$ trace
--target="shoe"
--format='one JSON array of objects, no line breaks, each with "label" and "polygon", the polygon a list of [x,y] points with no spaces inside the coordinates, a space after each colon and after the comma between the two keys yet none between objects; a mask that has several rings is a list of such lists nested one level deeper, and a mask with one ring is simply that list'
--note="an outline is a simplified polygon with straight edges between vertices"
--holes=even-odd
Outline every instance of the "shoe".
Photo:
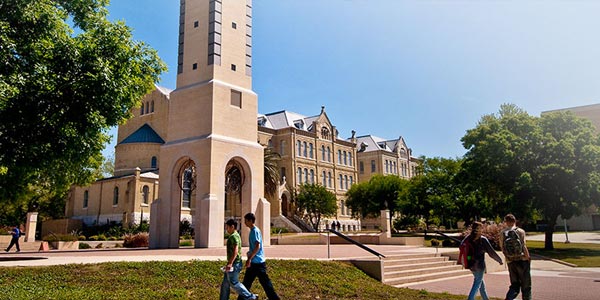
[{"label": "shoe", "polygon": [[7,249],[5,249],[5,252],[9,252],[9,250]]},{"label": "shoe", "polygon": [[252,295],[254,296],[253,300],[259,300],[259,296],[256,294]]},{"label": "shoe", "polygon": [[18,253],[21,251],[19,250],[15,251]]}]

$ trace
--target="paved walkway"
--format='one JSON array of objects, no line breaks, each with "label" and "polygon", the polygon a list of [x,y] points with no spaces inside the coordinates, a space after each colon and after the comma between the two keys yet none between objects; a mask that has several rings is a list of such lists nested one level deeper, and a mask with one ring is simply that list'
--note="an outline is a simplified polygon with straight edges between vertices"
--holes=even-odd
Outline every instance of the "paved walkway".
[{"label": "paved walkway", "polygon": [[[570,242],[575,243],[600,243],[600,232],[568,232],[568,238]],[[566,237],[564,232],[553,233],[553,242],[559,242],[561,243],[566,241]],[[539,235],[527,236],[527,240],[541,241],[545,241],[545,237],[544,233]]]},{"label": "paved walkway", "polygon": [[[81,263],[97,263],[113,261],[185,261],[194,259],[205,260],[224,260],[226,248],[201,249],[188,248],[151,250],[145,249],[113,249],[66,251],[36,252],[6,253],[0,254],[0,267],[15,266],[42,266]],[[550,261],[542,260],[534,260],[532,264],[533,299],[538,300],[595,300],[600,299],[600,268],[573,268]],[[353,245],[333,245],[328,249],[326,245],[275,245],[264,248],[268,259],[297,259],[342,260],[352,258],[374,258],[371,254]],[[414,289],[424,289],[431,292],[443,292],[466,295],[469,291],[472,279],[471,275],[458,278],[416,284],[408,287]],[[509,284],[508,271],[486,274],[485,280],[489,296],[502,299]],[[437,249],[406,246],[368,245],[375,250],[386,255],[409,253],[429,253],[448,250],[443,248]],[[243,248],[244,253],[248,250]]]}]

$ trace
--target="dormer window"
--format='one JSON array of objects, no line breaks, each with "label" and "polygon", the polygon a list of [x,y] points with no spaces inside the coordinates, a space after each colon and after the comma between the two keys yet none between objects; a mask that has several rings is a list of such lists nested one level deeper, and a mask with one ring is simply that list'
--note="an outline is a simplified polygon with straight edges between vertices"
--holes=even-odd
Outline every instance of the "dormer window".
[{"label": "dormer window", "polygon": [[298,129],[303,129],[304,122],[301,120],[296,121],[294,122],[294,126]]},{"label": "dormer window", "polygon": [[321,129],[321,135],[323,139],[330,139],[330,132],[328,128],[324,126]]},{"label": "dormer window", "polygon": [[263,126],[264,127],[266,123],[266,121],[267,121],[265,117],[260,117],[258,120],[258,124],[259,126]]}]

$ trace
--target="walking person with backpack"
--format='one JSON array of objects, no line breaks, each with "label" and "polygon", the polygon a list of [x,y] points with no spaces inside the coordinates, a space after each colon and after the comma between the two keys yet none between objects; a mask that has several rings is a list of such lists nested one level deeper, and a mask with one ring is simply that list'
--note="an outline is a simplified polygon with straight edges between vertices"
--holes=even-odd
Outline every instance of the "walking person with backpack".
[{"label": "walking person with backpack", "polygon": [[485,253],[502,265],[502,260],[499,255],[495,252],[488,239],[484,236],[482,236],[483,224],[480,222],[474,222],[471,226],[471,233],[463,239],[460,246],[459,261],[466,268],[470,269],[474,277],[473,283],[467,300],[474,300],[478,290],[483,300],[489,300],[486,290],[484,280],[484,275],[486,271],[485,257]]},{"label": "walking person with backpack", "polygon": [[507,227],[501,231],[500,246],[507,262],[510,279],[510,286],[505,298],[507,300],[514,300],[521,291],[523,300],[531,300],[531,276],[530,272],[531,262],[530,255],[525,243],[525,231],[516,226],[516,219],[514,215],[509,214],[504,217],[504,222]]}]

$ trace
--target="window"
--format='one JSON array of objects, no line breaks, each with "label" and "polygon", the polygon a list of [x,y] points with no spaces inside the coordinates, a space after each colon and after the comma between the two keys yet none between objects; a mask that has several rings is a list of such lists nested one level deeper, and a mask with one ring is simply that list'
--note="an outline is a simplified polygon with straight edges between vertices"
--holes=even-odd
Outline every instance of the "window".
[{"label": "window", "polygon": [[375,160],[371,160],[371,171],[372,173],[376,171],[376,167]]},{"label": "window", "polygon": [[142,189],[143,202],[144,204],[148,204],[149,192],[149,187],[146,185],[144,185]]},{"label": "window", "polygon": [[241,108],[242,106],[242,93],[238,91],[232,90],[231,91],[231,105],[236,107]]},{"label": "window", "polygon": [[231,69],[232,71],[236,71],[237,68],[235,64],[231,64]]},{"label": "window", "polygon": [[281,179],[283,180],[286,176],[286,169],[287,168],[283,167],[281,169]]},{"label": "window", "polygon": [[327,147],[327,161],[330,162],[331,162],[331,152],[330,147]]},{"label": "window", "polygon": [[307,149],[308,151],[307,146],[307,142],[303,142],[303,156],[306,157],[307,157]]},{"label": "window", "polygon": [[341,150],[338,150],[338,164],[342,164],[342,157]]},{"label": "window", "polygon": [[157,157],[155,156],[154,155],[151,159],[151,168],[157,168]]},{"label": "window", "polygon": [[353,166],[353,157],[352,152],[350,152],[348,153],[349,157],[349,165],[352,166]]},{"label": "window", "polygon": [[146,107],[145,112],[147,115],[149,113],[149,109],[150,107],[149,103],[146,103]]},{"label": "window", "polygon": [[117,187],[115,187],[113,191],[113,206],[118,205],[119,197],[119,188]]},{"label": "window", "polygon": [[353,176],[350,176],[349,178],[350,182],[350,186],[354,185],[353,184]]},{"label": "window", "polygon": [[344,165],[348,165],[347,158],[347,153],[345,150],[343,153],[343,161]]},{"label": "window", "polygon": [[194,28],[197,28],[199,26],[199,22],[197,21],[195,21],[194,24]]},{"label": "window", "polygon": [[360,161],[359,164],[359,170],[360,174],[364,174],[364,165],[363,161]]},{"label": "window", "polygon": [[389,165],[387,159],[385,162],[385,168],[386,168],[385,172],[388,173],[389,173]]},{"label": "window", "polygon": [[346,175],[344,175],[345,189],[346,190],[350,189],[349,188],[349,183],[348,176]]},{"label": "window", "polygon": [[322,161],[325,161],[326,158],[325,153],[325,147],[323,144],[321,148],[322,154]]},{"label": "window", "polygon": [[313,169],[311,169],[310,172],[310,180],[311,184],[314,184],[315,182],[315,173]]},{"label": "window", "polygon": [[301,141],[297,141],[297,156],[301,156],[302,150],[302,145]]},{"label": "window", "polygon": [[311,142],[309,145],[309,156],[312,160],[313,156],[313,149],[314,151],[313,146],[313,145]]},{"label": "window", "polygon": [[339,203],[341,204],[340,206],[341,214],[344,215],[345,215],[345,202],[343,200]]},{"label": "window", "polygon": [[273,147],[273,143],[271,139],[270,140],[269,138],[268,143],[267,145],[269,149],[272,149]]},{"label": "window", "polygon": [[151,111],[153,114],[154,110],[154,101],[152,101],[151,104]]},{"label": "window", "polygon": [[297,180],[298,184],[302,184],[302,169],[299,167],[297,170]]},{"label": "window", "polygon": [[237,29],[237,24],[234,22],[232,22],[232,27],[233,29]]},{"label": "window", "polygon": [[144,113],[144,103],[142,103],[140,111],[140,115],[143,115]]},{"label": "window", "polygon": [[191,206],[191,199],[193,179],[193,169],[191,166],[184,170],[182,178],[182,207],[186,208],[190,208]]},{"label": "window", "polygon": [[322,171],[322,185],[325,187],[327,187],[327,179],[326,172],[324,171]]},{"label": "window", "polygon": [[89,192],[87,189],[85,192],[84,190],[83,201],[83,208],[88,208],[89,198]]},{"label": "window", "polygon": [[280,141],[280,154],[281,156],[285,155],[285,144],[286,144],[284,140]]},{"label": "window", "polygon": [[340,174],[339,177],[339,185],[338,189],[341,190],[343,189],[343,175]]},{"label": "window", "polygon": [[330,187],[331,189],[332,185],[332,176],[331,172],[328,172],[328,187]]},{"label": "window", "polygon": [[304,181],[305,183],[309,183],[309,173],[307,168],[305,168],[304,171]]},{"label": "window", "polygon": [[197,69],[197,63],[195,63],[192,65],[192,69],[195,70]]},{"label": "window", "polygon": [[329,136],[329,129],[326,127],[322,127],[321,130],[321,135],[323,139],[327,139],[331,138]]}]

